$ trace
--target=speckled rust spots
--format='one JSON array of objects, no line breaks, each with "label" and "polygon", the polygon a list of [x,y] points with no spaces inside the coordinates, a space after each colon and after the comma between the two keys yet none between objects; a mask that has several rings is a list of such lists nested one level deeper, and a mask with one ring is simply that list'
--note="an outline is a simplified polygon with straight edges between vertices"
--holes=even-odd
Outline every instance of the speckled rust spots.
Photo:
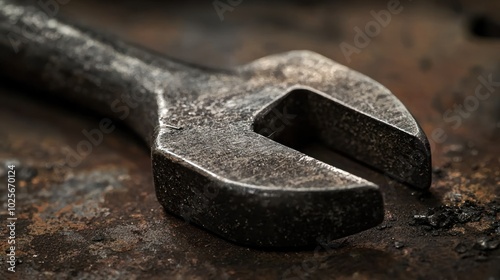
[{"label": "speckled rust spots", "polygon": [[[73,211],[73,205],[67,205],[55,212],[52,211],[52,207],[51,203],[42,203],[41,205],[37,205],[31,206],[36,209],[36,210],[29,219],[30,223],[28,227],[30,234],[34,235],[49,234],[53,234],[58,232],[62,230],[81,230],[87,228],[88,221],[82,220],[74,219],[72,215]],[[51,217],[58,217],[58,219],[54,219]],[[45,213],[51,213],[50,216]]]},{"label": "speckled rust spots", "polygon": [[[442,187],[446,188],[448,193],[445,196],[445,202],[453,202],[457,200],[462,200],[471,199],[487,203],[496,199],[500,194],[500,190],[498,180],[500,178],[498,169],[491,168],[491,166],[495,166],[495,159],[485,159],[481,165],[477,165],[473,168],[469,165],[463,165],[467,167],[454,170],[450,170],[440,181],[436,182],[436,187]],[[454,182],[450,190],[449,182]],[[470,173],[467,177],[463,176],[464,173]],[[474,162],[470,164],[474,167]],[[475,160],[471,157],[470,161]]]}]

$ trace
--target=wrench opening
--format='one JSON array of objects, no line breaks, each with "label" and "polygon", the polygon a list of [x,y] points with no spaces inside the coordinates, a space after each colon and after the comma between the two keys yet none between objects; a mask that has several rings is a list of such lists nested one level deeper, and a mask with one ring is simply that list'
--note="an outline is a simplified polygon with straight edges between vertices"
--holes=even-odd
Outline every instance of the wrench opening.
[{"label": "wrench opening", "polygon": [[374,168],[392,178],[416,188],[427,188],[431,179],[424,176],[430,167],[428,159],[426,141],[422,142],[418,136],[409,134],[387,123],[372,117],[341,102],[323,93],[308,89],[301,88],[292,90],[282,98],[272,103],[257,115],[253,127],[254,131],[275,141],[291,148],[305,153],[312,144],[317,143],[321,144],[324,149],[331,150]]}]

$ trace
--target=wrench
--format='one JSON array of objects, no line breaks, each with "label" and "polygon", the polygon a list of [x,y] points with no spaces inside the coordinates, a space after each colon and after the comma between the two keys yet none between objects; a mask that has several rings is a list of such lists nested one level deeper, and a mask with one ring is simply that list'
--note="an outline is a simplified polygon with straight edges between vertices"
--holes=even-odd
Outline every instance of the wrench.
[{"label": "wrench", "polygon": [[295,149],[306,139],[312,138],[401,182],[418,189],[428,189],[431,182],[431,157],[429,144],[424,133],[407,109],[391,92],[376,81],[318,54],[308,51],[295,51],[269,56],[230,70],[211,69],[178,61],[71,24],[57,18],[48,18],[42,11],[21,1],[0,0],[0,69],[2,75],[34,86],[126,123],[151,146],[153,177],[158,202],[169,212],[182,217],[226,239],[243,245],[262,247],[290,247],[316,244],[317,237],[339,238],[371,228],[384,220],[383,198],[377,185],[301,153]]}]

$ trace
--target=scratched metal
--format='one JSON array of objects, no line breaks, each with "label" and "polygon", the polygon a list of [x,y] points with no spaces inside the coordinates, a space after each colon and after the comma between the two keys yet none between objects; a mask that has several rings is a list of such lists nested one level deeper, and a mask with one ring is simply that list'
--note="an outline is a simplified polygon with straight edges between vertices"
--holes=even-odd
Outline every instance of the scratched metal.
[{"label": "scratched metal", "polygon": [[[244,66],[226,71],[202,68],[174,61],[76,27],[55,18],[44,21],[38,17],[42,10],[13,1],[2,0],[0,4],[0,30],[5,33],[32,28],[29,40],[20,45],[17,53],[11,54],[12,41],[5,37],[2,42],[2,57],[5,74],[34,86],[55,92],[90,109],[95,109],[115,118],[122,119],[151,144],[155,187],[159,202],[169,211],[236,243],[266,247],[283,247],[315,245],[319,236],[329,234],[336,239],[376,226],[383,220],[383,199],[376,185],[304,154],[261,135],[266,128],[273,137],[285,138],[286,126],[309,127],[321,142],[408,184],[424,190],[430,186],[431,172],[430,148],[426,137],[414,119],[401,102],[384,87],[370,78],[312,52],[298,51],[262,58]],[[117,105],[120,98],[134,99],[137,103],[125,112]],[[295,119],[276,127],[276,112]],[[211,196],[200,200],[200,194],[211,188]],[[108,131],[106,124],[99,130]]]},{"label": "scratched metal", "polygon": [[[390,25],[358,55],[353,55],[350,66],[384,84],[409,108],[429,136],[437,128],[444,128],[448,137],[442,145],[431,141],[436,169],[430,193],[421,194],[395,183],[389,183],[380,175],[363,173],[362,176],[380,185],[385,199],[385,222],[379,227],[335,242],[326,237],[316,251],[288,252],[263,251],[236,246],[164,213],[154,194],[148,148],[122,127],[110,134],[75,169],[61,166],[66,156],[64,148],[75,148],[84,137],[81,131],[98,127],[100,119],[86,116],[86,111],[70,111],[41,100],[35,101],[15,96],[24,90],[2,89],[0,154],[3,161],[9,160],[37,170],[37,176],[26,176],[19,186],[19,252],[22,262],[18,267],[18,278],[50,277],[155,278],[315,278],[369,279],[378,278],[487,278],[499,276],[498,262],[499,250],[482,250],[477,241],[481,236],[495,237],[488,230],[495,219],[487,214],[479,221],[456,225],[450,229],[428,231],[411,224],[415,214],[426,213],[427,208],[445,204],[460,206],[467,199],[486,207],[490,201],[498,200],[499,163],[499,94],[494,94],[455,129],[443,120],[443,113],[475,91],[479,75],[499,74],[498,40],[476,38],[469,33],[467,23],[472,13],[489,13],[495,10],[492,3],[474,1],[474,5],[461,5],[460,9],[419,3],[408,4],[400,15],[394,15]],[[131,40],[183,59],[219,67],[235,66],[269,54],[295,49],[309,49],[347,65],[337,45],[343,41],[352,42],[354,26],[362,26],[372,19],[368,11],[383,9],[386,3],[359,6],[331,4],[300,6],[280,4],[278,13],[274,8],[277,4],[246,2],[229,12],[222,24],[210,6],[169,7],[147,2],[139,7],[129,4],[118,7],[108,4],[74,1],[64,7],[64,13],[99,28],[105,28]],[[317,157],[327,161],[335,156],[323,152]],[[341,162],[329,162],[336,166]]]}]

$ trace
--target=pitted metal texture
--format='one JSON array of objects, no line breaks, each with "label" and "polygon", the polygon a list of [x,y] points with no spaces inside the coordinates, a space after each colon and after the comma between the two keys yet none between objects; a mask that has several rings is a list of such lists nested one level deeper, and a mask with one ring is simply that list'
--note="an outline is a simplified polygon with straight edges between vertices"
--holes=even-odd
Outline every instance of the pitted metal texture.
[{"label": "pitted metal texture", "polygon": [[[425,189],[430,185],[430,152],[426,137],[412,116],[392,93],[374,80],[313,52],[297,51],[266,57],[232,70],[209,69],[176,61],[72,25],[58,19],[41,20],[37,8],[5,0],[0,2],[0,30],[7,33],[30,28],[29,36],[14,56],[10,51],[11,45],[7,38],[2,38],[0,55],[5,67],[14,67],[7,74],[11,77],[38,86],[85,107],[123,121],[133,128],[151,146],[156,195],[164,208],[234,242],[252,246],[275,247],[314,245],[318,236],[328,233],[338,238],[376,226],[383,218],[383,199],[376,185],[304,154],[286,144],[290,139],[287,135],[306,125],[311,127],[311,133],[329,148],[336,149],[393,177],[414,187]],[[286,116],[288,106],[293,117],[276,130],[272,114],[277,112]],[[207,199],[199,199],[199,193],[210,193]]]}]

